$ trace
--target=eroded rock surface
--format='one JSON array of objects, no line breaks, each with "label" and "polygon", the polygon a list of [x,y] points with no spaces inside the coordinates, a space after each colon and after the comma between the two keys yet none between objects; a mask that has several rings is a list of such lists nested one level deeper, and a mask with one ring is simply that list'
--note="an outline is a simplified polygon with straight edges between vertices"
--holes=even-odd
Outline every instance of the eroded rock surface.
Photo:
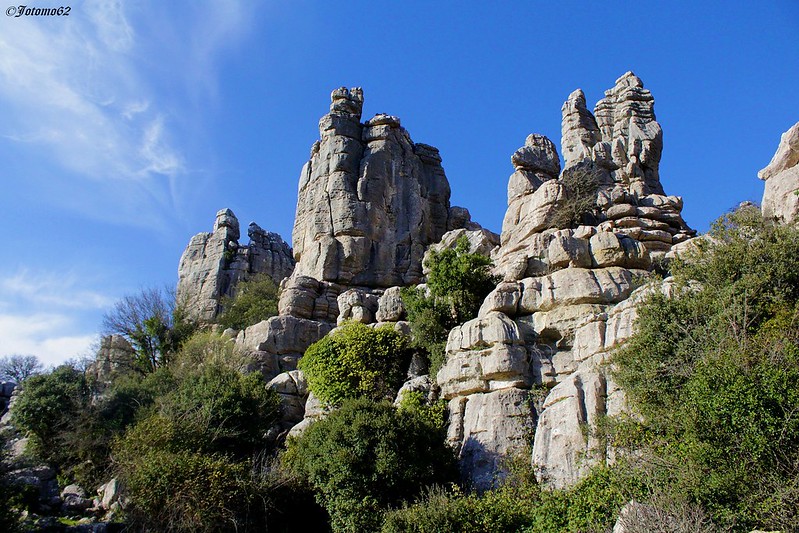
[{"label": "eroded rock surface", "polygon": [[768,166],[758,173],[758,177],[766,182],[762,203],[762,211],[764,216],[785,223],[793,222],[799,220],[799,122],[782,135],[778,149]]},{"label": "eroded rock surface", "polygon": [[[659,165],[662,149],[662,131],[654,116],[654,100],[639,78],[627,72],[590,113],[581,90],[572,93],[562,108],[564,170],[560,166],[554,142],[533,133],[510,159],[515,169],[508,182],[508,204],[499,245],[492,253],[496,272],[503,280],[485,300],[476,319],[452,330],[447,344],[446,361],[436,377],[442,396],[450,402],[450,441],[459,449],[464,473],[479,488],[488,488],[503,470],[495,454],[521,453],[531,434],[523,428],[536,428],[532,456],[540,482],[559,489],[573,485],[597,464],[614,460],[614,451],[605,449],[591,436],[600,417],[619,413],[627,407],[624,394],[613,382],[608,364],[609,354],[632,334],[637,304],[651,288],[646,283],[650,273],[676,244],[688,242],[695,234],[681,218],[682,198],[666,195],[660,182]],[[469,404],[480,405],[486,395],[499,394],[529,398],[530,408],[502,414],[506,406],[495,406],[496,413],[486,413],[473,426],[465,421]],[[578,223],[574,217],[564,217],[577,198],[573,181],[588,178],[596,191]]]},{"label": "eroded rock surface", "polygon": [[293,233],[294,255],[297,261],[297,275],[349,286],[386,287],[418,283],[422,276],[421,262],[426,247],[438,241],[448,229],[450,189],[437,148],[413,142],[397,117],[379,114],[364,123],[360,122],[364,96],[360,88],[341,88],[333,91],[330,113],[321,118],[319,125],[320,139],[313,146],[310,159],[301,172],[296,216]]},{"label": "eroded rock surface", "polygon": [[209,233],[201,233],[194,236],[181,257],[178,272],[177,298],[191,317],[204,321],[213,321],[221,310],[221,301],[224,296],[234,296],[237,283],[259,274],[267,275],[277,283],[292,273],[294,265],[291,249],[278,234],[265,231],[253,222],[248,227],[249,245],[239,245],[240,231],[238,220],[230,209],[223,209],[217,213],[213,231]]}]

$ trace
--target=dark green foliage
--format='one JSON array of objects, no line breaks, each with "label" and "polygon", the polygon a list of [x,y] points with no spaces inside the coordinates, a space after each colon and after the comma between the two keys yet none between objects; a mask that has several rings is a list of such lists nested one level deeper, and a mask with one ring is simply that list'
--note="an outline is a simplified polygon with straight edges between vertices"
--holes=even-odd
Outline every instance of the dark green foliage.
[{"label": "dark green foliage", "polygon": [[331,405],[337,405],[346,399],[366,397],[376,400],[392,397],[401,385],[410,356],[407,347],[407,338],[389,326],[372,328],[360,323],[350,322],[309,347],[297,366],[305,373],[311,390],[322,400]]},{"label": "dark green foliage", "polygon": [[387,402],[374,403],[366,399],[347,400],[326,418],[312,424],[299,439],[291,440],[285,459],[290,468],[307,481],[317,494],[318,501],[330,513],[332,530],[342,532],[374,531],[379,529],[383,512],[390,506],[397,506],[417,496],[428,486],[450,482],[455,479],[456,473],[454,453],[445,443],[445,434],[441,427],[434,427],[423,417],[411,410],[397,410]]},{"label": "dark green foliage", "polygon": [[86,406],[90,397],[90,391],[83,373],[68,365],[61,365],[50,373],[30,377],[26,382],[22,393],[15,403],[13,414],[14,423],[22,430],[30,432],[34,437],[36,446],[46,459],[50,459],[50,454],[56,453],[59,446],[61,433],[71,428],[72,423]]},{"label": "dark green foliage", "polygon": [[[252,505],[254,494],[247,489],[250,482],[250,473],[246,463],[240,463],[218,455],[209,455],[188,451],[169,451],[148,446],[144,454],[135,457],[136,466],[125,473],[125,486],[132,508],[129,513],[135,524],[147,530],[170,531],[235,531],[243,526],[247,519],[246,510]],[[123,451],[123,460],[128,459]]]},{"label": "dark green foliage", "polygon": [[488,257],[478,254],[468,252],[469,248],[468,240],[462,236],[457,242],[455,248],[431,253],[427,266],[430,270],[427,276],[427,285],[432,295],[448,306],[450,314],[455,322],[460,324],[476,316],[480,306],[486,295],[494,289],[497,280],[490,273],[491,262]]},{"label": "dark green foliage", "polygon": [[444,348],[449,331],[454,327],[476,317],[483,300],[496,285],[497,279],[489,273],[491,262],[488,257],[468,252],[469,246],[468,241],[465,237],[461,237],[454,248],[431,254],[426,264],[429,269],[427,280],[428,296],[422,289],[411,287],[402,289],[402,297],[408,316],[412,333],[414,346],[427,352],[430,360],[430,374],[434,375],[444,362]]},{"label": "dark green foliage", "polygon": [[382,533],[424,533],[442,531],[456,531],[462,533],[491,533],[497,531],[523,531],[529,533],[570,533],[578,531],[605,531],[612,526],[620,509],[636,492],[626,488],[631,485],[618,471],[598,469],[573,489],[566,491],[542,491],[530,476],[512,478],[503,486],[480,495],[475,493],[465,494],[456,488],[448,491],[438,488],[431,490],[420,502],[386,514]]},{"label": "dark green foliage", "polygon": [[272,279],[264,273],[256,276],[249,280],[238,283],[234,297],[224,297],[221,303],[224,310],[217,320],[224,328],[233,328],[239,330],[258,323],[270,317],[277,315],[278,287]]},{"label": "dark green foliage", "polygon": [[597,211],[597,193],[599,185],[598,171],[590,164],[583,163],[564,170],[559,180],[563,187],[563,198],[559,203],[552,223],[554,227],[563,228],[576,227],[582,223],[591,222]]},{"label": "dark green foliage", "polygon": [[196,324],[186,316],[185,310],[175,303],[174,296],[166,294],[158,289],[146,289],[135,295],[126,296],[116,303],[113,309],[103,316],[103,334],[117,334],[126,338],[136,351],[138,368],[143,372],[150,372],[161,366],[168,364],[169,358],[177,352],[184,341],[192,335],[196,329]]},{"label": "dark green foliage", "polygon": [[261,374],[243,374],[221,364],[210,362],[177,378],[172,390],[156,397],[153,406],[113,445],[117,472],[127,489],[131,502],[128,515],[140,527],[162,530],[209,531],[242,529],[263,513],[262,500],[258,499],[257,485],[251,480],[252,458],[264,448],[264,434],[276,422],[279,411],[279,401],[275,392],[267,388]]},{"label": "dark green foliage", "polygon": [[91,487],[107,480],[110,447],[111,441],[133,423],[138,410],[152,402],[156,394],[169,389],[171,385],[168,373],[161,370],[146,377],[128,376],[116,383],[100,397],[93,398],[91,388],[83,373],[72,366],[64,365],[49,373],[30,377],[14,407],[14,422],[21,430],[30,432],[36,455],[60,470],[63,478]]},{"label": "dark green foliage", "polygon": [[799,366],[799,229],[765,222],[756,208],[743,208],[719,220],[710,232],[714,241],[686,261],[671,265],[677,284],[671,299],[655,294],[639,311],[638,332],[616,356],[617,376],[646,422],[628,421],[610,433],[626,445],[650,453],[675,492],[686,494],[708,508],[715,520],[743,531],[756,527],[788,530],[796,523],[799,498]]}]

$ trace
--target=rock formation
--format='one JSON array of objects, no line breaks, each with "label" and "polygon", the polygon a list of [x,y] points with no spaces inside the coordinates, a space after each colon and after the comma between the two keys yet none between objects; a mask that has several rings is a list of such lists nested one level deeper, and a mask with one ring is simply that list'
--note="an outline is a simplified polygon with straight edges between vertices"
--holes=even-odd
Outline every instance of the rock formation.
[{"label": "rock formation", "polygon": [[[613,460],[613,450],[601,450],[590,431],[600,417],[620,412],[625,406],[624,395],[613,382],[607,364],[608,354],[631,334],[636,305],[647,289],[637,289],[657,261],[663,259],[674,244],[687,241],[695,234],[681,218],[682,199],[665,195],[657,173],[662,149],[662,131],[654,116],[653,98],[636,76],[627,72],[590,113],[581,90],[571,94],[563,107],[563,171],[554,144],[544,136],[532,134],[511,158],[515,170],[508,183],[508,207],[503,223],[500,247],[492,252],[496,272],[504,279],[485,300],[477,318],[449,332],[445,364],[435,378],[450,406],[450,440],[460,453],[462,470],[478,489],[488,488],[503,476],[501,462],[508,454],[521,452],[534,434],[532,456],[540,481],[552,487],[567,487],[579,480],[595,463]],[[562,215],[574,206],[575,188],[571,179],[589,179],[588,209],[579,220]]]},{"label": "rock formation", "polygon": [[92,379],[99,391],[105,390],[115,378],[123,374],[128,374],[136,371],[135,350],[125,338],[119,335],[110,335],[102,337],[99,349],[94,360],[86,368],[86,375]]},{"label": "rock formation", "polygon": [[311,157],[301,172],[294,230],[292,235],[298,275],[311,277],[321,281],[354,286],[387,287],[417,283],[422,278],[421,261],[426,247],[438,241],[448,228],[450,187],[445,175],[438,150],[430,145],[414,143],[396,116],[379,114],[364,123],[360,123],[363,100],[362,90],[339,88],[332,93],[330,111],[319,122],[320,139],[311,149]]},{"label": "rock formation", "polygon": [[777,151],[768,166],[758,173],[758,177],[766,182],[762,203],[762,211],[764,216],[785,223],[799,220],[799,123],[797,123],[783,134]]},{"label": "rock formation", "polygon": [[450,188],[436,148],[413,142],[397,117],[381,114],[361,124],[363,93],[359,88],[340,88],[332,92],[330,110],[319,122],[320,140],[314,143],[310,158],[301,171],[293,239],[296,264],[293,274],[282,282],[277,316],[239,332],[235,342],[252,353],[254,363],[271,381],[270,385],[280,393],[285,409],[281,429],[286,431],[302,419],[294,435],[324,413],[314,396],[303,389],[301,373],[295,372],[297,362],[307,348],[345,320],[353,320],[369,324],[395,322],[401,331],[408,331],[399,288],[422,281],[422,262],[425,251],[448,231],[464,233],[477,245],[493,247],[498,241],[480,227],[471,220],[467,209],[449,206]]},{"label": "rock formation", "polygon": [[253,222],[248,227],[249,245],[239,245],[240,232],[239,223],[231,209],[222,209],[217,214],[212,233],[201,233],[194,236],[181,257],[178,272],[179,279],[177,290],[178,302],[185,306],[189,315],[202,321],[212,321],[221,310],[220,302],[224,296],[233,297],[237,283],[259,274],[265,274],[278,283],[293,272],[294,264],[291,249],[278,234],[265,231]]}]

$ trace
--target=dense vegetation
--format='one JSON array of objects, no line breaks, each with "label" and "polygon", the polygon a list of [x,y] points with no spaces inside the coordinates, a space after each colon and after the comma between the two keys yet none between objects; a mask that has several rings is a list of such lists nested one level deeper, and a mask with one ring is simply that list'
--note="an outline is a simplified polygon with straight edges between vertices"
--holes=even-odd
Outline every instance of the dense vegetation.
[{"label": "dense vegetation", "polygon": [[256,276],[249,280],[239,282],[234,297],[224,297],[221,303],[223,311],[216,321],[224,327],[241,330],[278,314],[278,288],[275,282],[266,274]]},{"label": "dense vegetation", "polygon": [[672,492],[686,494],[706,508],[717,522],[741,530],[754,527],[793,530],[799,520],[799,309],[799,230],[794,227],[775,225],[763,220],[757,207],[744,207],[716,222],[705,245],[692,256],[673,265],[675,284],[671,298],[656,293],[640,311],[637,334],[617,356],[618,377],[645,421],[625,421],[610,430],[619,445],[634,449]]},{"label": "dense vegetation", "polygon": [[397,409],[386,401],[375,402],[365,398],[346,401],[326,418],[311,425],[299,439],[290,440],[286,458],[291,468],[309,483],[316,493],[318,502],[329,512],[334,531],[348,532],[377,531],[382,523],[382,513],[389,508],[411,500],[431,485],[451,482],[456,479],[455,457],[451,449],[446,445],[444,428],[440,425],[431,424],[429,418],[412,409]]},{"label": "dense vegetation", "polygon": [[336,406],[346,399],[365,397],[375,400],[392,398],[403,381],[409,360],[406,337],[389,326],[374,328],[351,321],[309,347],[298,366],[305,374],[311,390],[324,402]]},{"label": "dense vegetation", "polygon": [[476,317],[483,299],[496,285],[497,280],[490,272],[491,259],[483,255],[469,252],[469,244],[466,237],[461,237],[457,242],[455,247],[431,253],[425,264],[428,270],[426,289],[419,287],[410,287],[402,290],[402,299],[407,311],[414,346],[427,355],[430,365],[430,374],[434,376],[443,363],[445,346],[448,333],[454,327]]},{"label": "dense vegetation", "polygon": [[[636,334],[614,356],[615,379],[624,386],[635,414],[604,419],[595,436],[619,450],[617,463],[597,469],[569,491],[545,490],[535,482],[528,454],[508,459],[511,473],[502,487],[478,495],[459,485],[453,451],[446,445],[446,404],[420,392],[405,393],[398,407],[390,403],[405,377],[410,358],[408,341],[394,330],[348,323],[309,348],[301,362],[312,392],[334,409],[280,449],[272,438],[279,416],[279,400],[260,374],[246,373],[247,360],[230,341],[208,330],[183,339],[176,348],[158,348],[156,358],[133,372],[117,375],[110,387],[101,389],[72,364],[29,378],[15,408],[15,423],[30,434],[37,454],[58,468],[61,480],[93,488],[114,475],[123,481],[130,501],[124,519],[136,529],[183,531],[382,531],[386,533],[437,531],[555,533],[608,531],[627,501],[641,502],[633,531],[749,531],[755,528],[797,532],[799,501],[799,228],[765,222],[756,208],[743,208],[720,219],[692,253],[672,262],[669,294],[659,293],[657,284],[639,308]],[[404,290],[416,348],[432,352],[441,348],[448,328],[473,316],[492,283],[486,258],[469,253],[465,242],[431,257],[428,291]],[[6,485],[0,471],[0,526],[10,518],[1,509],[25,507]]]}]

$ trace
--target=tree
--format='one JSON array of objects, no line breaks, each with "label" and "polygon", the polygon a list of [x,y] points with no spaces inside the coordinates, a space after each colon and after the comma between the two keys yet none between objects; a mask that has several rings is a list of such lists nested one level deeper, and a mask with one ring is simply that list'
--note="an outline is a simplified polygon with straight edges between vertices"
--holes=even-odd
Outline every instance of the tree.
[{"label": "tree", "polygon": [[116,473],[125,485],[130,502],[126,512],[136,526],[146,530],[208,531],[235,531],[241,529],[253,518],[258,500],[251,475],[253,458],[266,448],[264,434],[278,420],[279,400],[276,393],[267,387],[260,373],[242,374],[220,363],[210,360],[193,371],[177,377],[171,390],[156,397],[152,407],[140,414],[137,421],[113,446]]},{"label": "tree", "polygon": [[397,332],[390,326],[371,328],[358,322],[349,322],[309,347],[297,366],[305,373],[311,390],[322,400],[336,406],[346,399],[365,397],[377,400],[393,396],[402,383],[405,369],[410,359],[405,336]]},{"label": "tree", "polygon": [[103,316],[103,334],[117,334],[126,338],[136,350],[139,368],[145,372],[150,372],[168,362],[170,356],[176,352],[182,343],[196,329],[196,325],[187,317],[182,307],[177,305],[173,296],[167,296],[163,291],[156,288],[145,289],[135,295],[127,295],[117,302],[112,309]]},{"label": "tree", "polygon": [[29,377],[41,373],[43,369],[43,365],[35,355],[22,355],[16,354],[0,358],[0,380],[8,380],[20,383]]},{"label": "tree", "polygon": [[226,297],[222,299],[223,312],[218,318],[218,323],[227,328],[233,328],[239,330],[258,323],[270,317],[277,315],[278,288],[274,281],[266,274],[260,274],[249,280],[240,282],[236,288],[235,297]]},{"label": "tree", "polygon": [[426,262],[429,272],[427,276],[427,291],[417,287],[410,287],[402,289],[401,295],[408,314],[414,346],[427,352],[430,362],[430,372],[433,376],[444,362],[444,348],[449,331],[454,327],[476,317],[483,299],[495,288],[498,279],[490,274],[491,259],[483,255],[469,252],[469,243],[465,236],[457,241],[455,248],[432,253]]},{"label": "tree", "polygon": [[327,417],[313,424],[297,440],[291,439],[284,458],[289,467],[308,482],[317,494],[317,500],[330,513],[333,531],[341,532],[378,531],[382,520],[382,514],[390,507],[411,501],[431,485],[452,482],[456,479],[457,471],[454,453],[445,442],[445,431],[440,427],[434,427],[414,410],[398,410],[388,402],[374,402],[364,398],[355,400],[347,400]]}]

